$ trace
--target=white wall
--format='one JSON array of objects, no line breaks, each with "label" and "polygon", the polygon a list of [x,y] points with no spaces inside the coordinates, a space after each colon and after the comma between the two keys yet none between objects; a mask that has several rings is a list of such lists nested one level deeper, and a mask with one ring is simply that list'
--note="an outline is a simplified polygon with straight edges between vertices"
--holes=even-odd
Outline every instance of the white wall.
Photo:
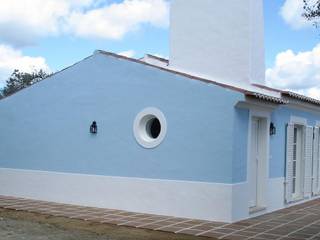
[{"label": "white wall", "polygon": [[118,177],[40,171],[0,168],[0,195],[12,196],[40,200],[71,204],[86,206],[116,209],[136,212],[215,221],[228,222],[234,222],[251,217],[274,211],[285,207],[283,199],[283,178],[271,179],[268,180],[266,209],[253,215],[249,215],[249,191],[247,182],[232,184],[225,184],[198,182]]},{"label": "white wall", "polygon": [[213,80],[242,86],[251,82],[263,83],[265,70],[264,61],[263,10],[262,0],[226,0],[222,1],[204,0],[173,0],[171,8],[170,68],[176,69],[201,76],[213,79]]},{"label": "white wall", "polygon": [[0,168],[0,195],[4,195],[71,204],[96,207],[116,209],[137,212],[188,218],[228,222],[232,221],[231,211],[232,191],[232,185],[226,184],[205,183],[197,182],[161,180],[103,176],[39,171],[11,169]]}]

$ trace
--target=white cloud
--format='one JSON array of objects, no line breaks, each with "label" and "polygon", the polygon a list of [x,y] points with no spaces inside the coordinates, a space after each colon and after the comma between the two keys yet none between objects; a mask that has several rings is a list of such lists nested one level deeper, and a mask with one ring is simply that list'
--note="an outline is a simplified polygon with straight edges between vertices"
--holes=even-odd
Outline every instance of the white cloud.
[{"label": "white cloud", "polygon": [[19,0],[2,0],[0,8],[0,39],[5,42],[17,46],[28,44],[32,44],[37,38],[49,35],[60,33],[60,25],[64,22],[63,18],[68,15],[71,10],[86,6],[92,2],[92,0]]},{"label": "white cloud", "polygon": [[[281,16],[282,16],[286,23],[290,25],[293,29],[298,29],[311,26],[312,22],[307,21],[302,15],[303,13],[303,9],[304,3],[303,5],[303,0],[286,0],[280,11]],[[318,1],[316,0],[311,0],[310,3],[314,2],[312,1]]]},{"label": "white cloud", "polygon": [[133,50],[129,50],[127,51],[119,52],[118,54],[123,56],[131,58],[135,56],[135,51]]},{"label": "white cloud", "polygon": [[169,12],[169,3],[165,0],[126,0],[120,3],[115,3],[105,7],[85,12],[73,12],[68,20],[68,24],[70,31],[79,36],[86,37],[113,39],[121,39],[127,33],[139,29],[142,24],[150,24],[159,27],[163,27],[168,26]]},{"label": "white cloud", "polygon": [[291,90],[305,94],[312,97],[320,98],[320,43],[310,51],[295,53],[291,50],[279,53],[276,58],[275,65],[271,68],[267,69],[266,73],[266,77],[267,85],[278,88]]},{"label": "white cloud", "polygon": [[13,71],[15,69],[22,70],[20,71],[27,72],[32,72],[35,70],[43,69],[47,72],[51,72],[46,62],[46,60],[42,57],[36,57],[24,56],[21,51],[18,51],[6,45],[0,45],[0,88],[4,86],[5,82]]},{"label": "white cloud", "polygon": [[124,0],[123,2],[106,5],[110,1],[92,0],[2,0],[0,7],[0,40],[15,46],[21,46],[34,43],[40,38],[52,35],[67,34],[73,34],[77,36],[110,39],[120,39],[128,32],[138,29],[142,24],[147,23],[158,27],[167,25],[169,8],[167,0]]}]

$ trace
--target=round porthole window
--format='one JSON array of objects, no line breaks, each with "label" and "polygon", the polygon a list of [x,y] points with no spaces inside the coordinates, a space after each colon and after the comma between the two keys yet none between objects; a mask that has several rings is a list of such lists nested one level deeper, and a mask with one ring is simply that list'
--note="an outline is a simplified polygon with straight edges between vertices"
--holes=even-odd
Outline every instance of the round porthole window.
[{"label": "round porthole window", "polygon": [[166,120],[163,113],[159,109],[155,108],[146,108],[137,115],[134,122],[134,135],[138,143],[142,146],[146,148],[154,148],[158,146],[163,140],[166,134],[167,126]]}]

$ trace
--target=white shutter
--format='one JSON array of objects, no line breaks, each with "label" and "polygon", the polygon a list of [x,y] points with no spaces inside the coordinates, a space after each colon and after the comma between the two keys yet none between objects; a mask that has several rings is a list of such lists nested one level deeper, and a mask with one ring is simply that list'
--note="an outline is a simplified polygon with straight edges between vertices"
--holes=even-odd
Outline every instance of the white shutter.
[{"label": "white shutter", "polygon": [[304,170],[305,168],[304,177],[304,188],[303,186],[304,197],[307,198],[311,197],[312,189],[312,163],[313,143],[313,127],[308,126],[306,127],[305,128],[305,137],[304,156]]},{"label": "white shutter", "polygon": [[318,189],[319,183],[319,175],[318,177],[319,171],[319,127],[315,127],[314,130],[313,149],[313,155],[312,174],[312,191],[313,195],[318,195],[319,193],[319,187]]},{"label": "white shutter", "polygon": [[287,127],[287,132],[286,151],[286,175],[285,194],[285,198],[287,203],[293,202],[292,201],[292,196],[293,186],[292,182],[293,172],[293,153],[294,133],[294,125],[292,124],[288,124]]}]

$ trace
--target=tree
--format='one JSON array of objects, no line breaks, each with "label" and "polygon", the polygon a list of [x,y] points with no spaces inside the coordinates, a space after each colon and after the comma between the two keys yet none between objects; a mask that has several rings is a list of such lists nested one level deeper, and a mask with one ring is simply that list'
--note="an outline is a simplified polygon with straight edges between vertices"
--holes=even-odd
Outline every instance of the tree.
[{"label": "tree", "polygon": [[48,74],[42,70],[36,71],[32,72],[34,73],[29,73],[21,72],[18,70],[14,70],[10,77],[9,78],[6,82],[6,85],[2,91],[2,96],[5,97],[13,94],[22,89],[41,81],[47,77],[48,77]]},{"label": "tree", "polygon": [[320,0],[303,0],[304,4],[304,10],[303,17],[304,17],[308,20],[313,22],[316,27],[319,27],[320,23]]}]

